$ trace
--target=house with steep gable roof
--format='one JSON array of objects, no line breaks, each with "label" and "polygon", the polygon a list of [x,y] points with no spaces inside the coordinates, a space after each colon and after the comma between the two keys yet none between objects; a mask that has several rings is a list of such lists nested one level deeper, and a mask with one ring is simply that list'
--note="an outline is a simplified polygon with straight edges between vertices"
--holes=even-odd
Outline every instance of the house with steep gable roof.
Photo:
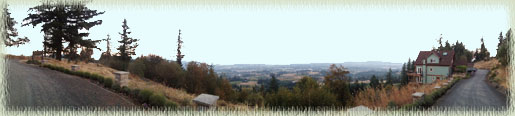
[{"label": "house with steep gable roof", "polygon": [[443,80],[449,78],[452,74],[453,70],[455,66],[454,55],[454,51],[446,50],[439,51],[435,50],[431,50],[433,51],[420,51],[418,56],[414,64],[415,65],[415,69],[414,74],[409,74],[412,78],[412,80],[418,83],[422,83],[424,84],[431,83],[437,80]]}]

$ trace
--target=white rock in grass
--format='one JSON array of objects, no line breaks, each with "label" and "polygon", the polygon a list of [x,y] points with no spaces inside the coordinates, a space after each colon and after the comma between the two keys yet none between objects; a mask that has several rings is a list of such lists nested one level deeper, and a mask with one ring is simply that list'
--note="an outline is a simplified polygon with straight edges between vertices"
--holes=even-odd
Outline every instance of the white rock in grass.
[{"label": "white rock in grass", "polygon": [[413,101],[416,101],[418,99],[423,98],[425,94],[422,92],[417,92],[413,94],[412,93]]},{"label": "white rock in grass", "polygon": [[200,94],[200,95],[193,99],[193,102],[197,103],[198,105],[210,107],[211,106],[216,106],[217,101],[219,98],[219,96],[212,95],[208,94]]}]

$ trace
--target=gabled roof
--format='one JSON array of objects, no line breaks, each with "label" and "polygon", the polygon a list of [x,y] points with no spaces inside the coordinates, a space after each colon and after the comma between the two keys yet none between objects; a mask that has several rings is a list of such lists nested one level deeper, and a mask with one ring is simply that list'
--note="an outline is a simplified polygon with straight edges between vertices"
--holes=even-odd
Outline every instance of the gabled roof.
[{"label": "gabled roof", "polygon": [[[422,60],[426,59],[433,54],[434,54],[440,58],[439,61],[440,59],[439,63],[435,64],[436,63],[427,63],[428,61],[427,62],[426,60],[426,65],[431,66],[431,65],[436,66],[452,66],[453,64],[454,55],[454,51],[448,50],[444,50],[440,51],[420,51],[418,56],[415,62],[415,65],[421,65],[423,64]],[[446,55],[444,54],[445,52],[446,54]]]}]

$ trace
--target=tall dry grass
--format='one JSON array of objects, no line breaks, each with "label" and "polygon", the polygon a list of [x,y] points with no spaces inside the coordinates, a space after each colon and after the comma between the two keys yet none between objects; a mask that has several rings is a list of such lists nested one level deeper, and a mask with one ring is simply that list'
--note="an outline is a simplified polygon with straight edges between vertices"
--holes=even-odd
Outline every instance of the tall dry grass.
[{"label": "tall dry grass", "polygon": [[495,58],[491,58],[493,59],[490,59],[486,61],[481,61],[474,63],[474,67],[473,65],[474,68],[483,69],[489,70],[495,67],[500,65],[499,61]]},{"label": "tall dry grass", "polygon": [[379,89],[368,88],[360,92],[354,96],[354,101],[357,106],[361,105],[366,106],[370,108],[384,108],[388,106],[389,102],[393,102],[394,103],[398,106],[400,106],[414,102],[413,101],[412,94],[416,92],[422,92],[426,94],[430,94],[434,89],[435,86],[443,86],[442,84],[449,80],[441,80],[430,84],[419,84],[412,82],[405,86],[390,86]]}]

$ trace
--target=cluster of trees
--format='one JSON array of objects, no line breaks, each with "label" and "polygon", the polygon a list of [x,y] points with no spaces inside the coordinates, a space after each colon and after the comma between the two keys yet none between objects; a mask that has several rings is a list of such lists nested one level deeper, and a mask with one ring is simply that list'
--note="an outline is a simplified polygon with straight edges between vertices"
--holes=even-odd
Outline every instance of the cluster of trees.
[{"label": "cluster of trees", "polygon": [[[278,107],[286,107],[295,106],[299,107],[306,106],[314,107],[319,106],[335,106],[344,105],[339,103],[338,97],[339,96],[331,92],[329,88],[319,85],[313,78],[305,76],[295,86],[292,91],[286,88],[281,87],[276,91],[274,90],[268,93],[265,98],[267,106]],[[346,99],[345,101],[350,101],[350,99]],[[349,92],[349,97],[351,97],[350,94]]]},{"label": "cluster of trees", "polygon": [[409,58],[407,63],[403,63],[403,65],[401,69],[401,85],[406,85],[408,84],[410,80],[409,81],[408,73],[413,72],[415,72],[415,60],[411,61],[411,59]]},{"label": "cluster of trees", "polygon": [[318,83],[313,77],[306,76],[299,80],[291,89],[280,85],[280,82],[273,73],[270,80],[265,84],[259,87],[249,88],[241,88],[235,92],[236,96],[237,102],[247,103],[248,105],[252,105],[278,107],[292,107],[290,106],[299,107],[336,106],[349,107],[353,105],[353,94],[366,87],[365,84],[361,84],[357,82],[353,84],[350,83],[351,79],[347,75],[349,72],[342,66],[331,65],[328,75],[324,77],[324,83]]},{"label": "cluster of trees", "polygon": [[[374,75],[370,78],[370,82],[369,85],[371,88],[378,89],[383,88],[389,86],[393,86],[394,83],[402,83],[402,75],[401,73],[401,77],[395,77],[393,76],[391,68],[390,68],[385,76],[386,80],[386,82],[385,82],[381,79],[377,79],[379,78],[375,75]],[[402,72],[404,69],[404,68],[400,71]],[[359,89],[363,89],[365,88],[361,88]]]},{"label": "cluster of trees", "polygon": [[122,40],[118,41],[121,45],[117,48],[118,52],[114,54],[111,54],[110,45],[110,38],[107,34],[107,38],[102,40],[107,42],[106,52],[102,53],[101,58],[100,56],[99,62],[103,64],[111,67],[118,70],[122,70],[127,71],[129,67],[129,63],[131,62],[133,54],[134,56],[135,54],[135,50],[138,46],[138,43],[139,39],[137,39],[127,36],[132,33],[131,32],[127,30],[131,28],[127,25],[127,21],[125,18],[122,24],[122,32],[119,33],[121,37],[121,39]]},{"label": "cluster of trees", "polygon": [[169,61],[159,56],[155,55],[148,55],[139,57],[129,63],[128,71],[132,73],[139,76],[145,78],[158,82],[162,83],[164,85],[175,88],[183,89],[190,93],[198,94],[202,93],[206,93],[220,96],[220,98],[226,100],[230,101],[229,97],[230,98],[234,99],[233,95],[234,91],[231,86],[228,80],[219,75],[214,72],[213,66],[209,65],[205,63],[200,63],[192,61],[187,64],[187,68],[184,70],[177,62],[173,61]]},{"label": "cluster of trees", "polygon": [[[454,51],[455,55],[455,61],[460,60],[466,60],[467,62],[471,62],[475,55],[477,59],[477,55],[474,54],[474,52],[469,50],[465,48],[465,45],[457,40],[456,43],[455,43],[451,45],[448,41],[448,40],[445,42],[445,46],[443,46],[442,41],[443,37],[440,37],[437,41],[440,46],[438,48],[434,48],[433,50],[444,51]],[[484,54],[488,53],[488,55],[485,55],[487,58],[489,54],[485,47],[484,49],[484,44],[483,44],[482,45],[482,52]],[[483,38],[481,41],[483,43]]]},{"label": "cluster of trees", "polygon": [[510,51],[510,43],[512,35],[511,34],[511,29],[509,29],[504,37],[503,36],[502,31],[500,34],[498,39],[499,39],[498,47],[496,57],[499,61],[501,65],[505,66],[509,64],[510,60],[510,56],[512,55]]},{"label": "cluster of trees", "polygon": [[[72,4],[48,4],[44,3],[29,9],[31,12],[28,17],[23,20],[22,26],[26,26],[31,25],[34,27],[42,23],[42,32],[44,32],[44,39],[43,43],[45,52],[53,53],[53,56],[58,60],[62,59],[63,55],[71,60],[78,60],[79,56],[77,48],[85,48],[85,52],[82,54],[86,56],[90,54],[87,49],[95,48],[100,49],[95,45],[101,41],[97,40],[85,39],[89,34],[87,31],[93,27],[102,24],[102,20],[98,20],[89,22],[87,20],[99,15],[106,13],[104,12],[99,12],[85,7],[85,3],[79,2]],[[69,44],[65,47],[63,46],[64,42],[65,43]],[[87,30],[85,31],[78,31],[80,30]]]},{"label": "cluster of trees", "polygon": [[[28,17],[24,18],[23,21],[22,26],[27,26],[31,25],[34,27],[41,24],[42,29],[41,30],[44,34],[43,49],[45,53],[51,53],[51,56],[58,60],[64,58],[68,58],[68,61],[76,61],[80,60],[85,61],[94,61],[91,57],[94,49],[102,50],[95,46],[103,40],[99,40],[85,39],[89,35],[88,31],[94,26],[102,24],[102,20],[86,21],[92,18],[105,13],[105,11],[101,12],[87,8],[84,2],[74,2],[69,4],[58,4],[46,3],[30,8]],[[127,36],[132,32],[128,32],[127,20],[124,19],[122,27],[122,31],[120,34],[122,40],[118,41],[121,45],[116,49],[120,51],[112,56],[109,42],[110,38],[104,40],[108,42],[107,51],[102,54],[101,61],[108,62],[110,63],[106,63],[119,70],[127,70],[128,64],[132,55],[136,55],[134,51],[137,46],[137,40]],[[3,41],[6,46],[17,46],[21,44],[24,44],[30,41],[27,37],[14,39],[18,36],[17,30],[13,27],[17,22],[12,18],[11,18],[7,8],[4,8],[4,16],[6,20],[5,33],[6,37]],[[81,51],[79,54],[79,47]]]}]

